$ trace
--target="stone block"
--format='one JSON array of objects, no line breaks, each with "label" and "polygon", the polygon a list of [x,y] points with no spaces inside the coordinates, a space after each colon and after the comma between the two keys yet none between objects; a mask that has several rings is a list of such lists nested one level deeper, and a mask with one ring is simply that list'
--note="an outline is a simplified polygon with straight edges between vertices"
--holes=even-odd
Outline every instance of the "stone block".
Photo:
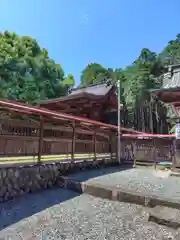
[{"label": "stone block", "polygon": [[83,188],[83,192],[87,194],[89,194],[93,196],[103,198],[112,200],[112,190],[108,188],[102,186],[94,185],[84,184]]},{"label": "stone block", "polygon": [[165,225],[172,228],[176,229],[180,228],[180,210],[175,209],[161,206],[157,206],[150,210],[149,211],[149,216],[148,220],[154,222],[159,223],[157,224]]},{"label": "stone block", "polygon": [[145,196],[142,195],[138,193],[131,192],[127,192],[123,190],[118,190],[118,193],[117,200],[123,202],[133,203],[141,205],[144,205],[145,203]]}]

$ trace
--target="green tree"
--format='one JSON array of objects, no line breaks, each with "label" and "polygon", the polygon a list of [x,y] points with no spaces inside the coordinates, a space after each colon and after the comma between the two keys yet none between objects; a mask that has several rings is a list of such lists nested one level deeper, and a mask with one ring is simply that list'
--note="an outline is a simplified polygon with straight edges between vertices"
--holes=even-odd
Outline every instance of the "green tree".
[{"label": "green tree", "polygon": [[149,96],[147,93],[147,90],[152,88],[156,88],[160,86],[155,73],[157,72],[157,68],[161,69],[160,68],[157,61],[157,57],[155,53],[146,48],[144,48],[140,53],[140,54],[137,58],[133,63],[133,64],[129,66],[122,70],[124,77],[124,95],[126,103],[128,106],[133,107],[137,106],[137,104],[141,103],[144,101],[146,101]]},{"label": "green tree", "polygon": [[175,40],[170,40],[167,45],[159,55],[159,58],[163,65],[163,66],[167,65],[171,65],[180,63],[180,34],[177,34]]},{"label": "green tree", "polygon": [[90,63],[92,64],[88,64],[86,68],[82,71],[80,81],[80,86],[87,86],[96,83],[100,82],[105,79],[110,78],[110,74],[109,74],[108,70],[101,65],[97,63]]},{"label": "green tree", "polygon": [[141,50],[140,54],[137,58],[133,63],[133,64],[123,69],[119,70],[119,77],[117,78],[121,80],[121,92],[124,96],[121,96],[121,100],[127,115],[128,115],[128,126],[125,127],[133,127],[139,130],[145,130],[149,131],[148,126],[148,119],[150,119],[149,113],[148,106],[146,108],[147,112],[144,116],[143,110],[143,105],[147,105],[150,99],[149,96],[148,89],[157,88],[161,86],[161,84],[157,77],[160,73],[161,69],[161,66],[157,60],[157,55],[153,52],[146,48]]},{"label": "green tree", "polygon": [[[151,109],[148,106],[150,98],[148,91],[148,89],[159,88],[162,86],[162,78],[159,77],[166,71],[166,65],[176,64],[180,64],[180,34],[177,34],[176,38],[168,42],[167,46],[158,54],[152,51],[147,48],[143,48],[140,53],[136,60],[131,64],[123,69],[118,68],[116,69],[109,68],[105,68],[101,65],[96,63],[92,63],[87,66],[82,72],[81,79],[81,86],[87,86],[93,83],[97,83],[110,78],[115,85],[118,79],[120,79],[121,85],[121,101],[128,115],[129,121],[131,125],[126,125],[126,127],[134,127],[138,130],[138,126],[143,126],[143,129],[146,130],[150,116],[150,112],[152,108],[153,121],[155,122],[154,132],[159,132],[158,127],[167,125],[166,118],[170,108],[159,102],[154,101],[152,104]],[[144,114],[142,109],[146,109],[146,114]],[[139,117],[135,117],[136,114]],[[163,130],[161,128],[161,133]]]},{"label": "green tree", "polygon": [[0,95],[1,98],[6,98],[16,100],[22,100],[29,103],[38,104],[39,100],[56,97],[60,96],[64,94],[64,88],[62,82],[64,79],[64,72],[60,65],[56,64],[54,61],[49,58],[47,50],[40,48],[36,40],[26,36],[20,37],[14,33],[10,33],[6,31],[0,34],[0,82],[1,86]]},{"label": "green tree", "polygon": [[73,88],[75,84],[75,80],[73,74],[71,74],[69,73],[67,77],[63,80],[62,84],[63,86],[67,86],[71,88],[72,86]]}]

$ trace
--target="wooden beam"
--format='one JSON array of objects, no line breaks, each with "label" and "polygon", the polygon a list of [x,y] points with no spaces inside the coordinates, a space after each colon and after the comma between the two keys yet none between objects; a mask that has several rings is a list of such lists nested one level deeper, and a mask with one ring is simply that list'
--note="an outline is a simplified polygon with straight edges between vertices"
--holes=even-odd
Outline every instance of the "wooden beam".
[{"label": "wooden beam", "polygon": [[109,140],[109,152],[111,155],[111,160],[112,158],[112,133],[110,131]]},{"label": "wooden beam", "polygon": [[175,169],[176,165],[176,140],[173,140],[172,147],[172,165],[173,171]]},{"label": "wooden beam", "polygon": [[[58,103],[60,104],[56,103],[55,105],[49,105],[48,108],[53,109],[57,111],[59,110],[64,112],[68,112],[78,110],[76,109],[82,108],[83,112],[86,108],[90,108],[94,103],[97,106],[102,106],[103,101],[99,100],[98,102],[93,100],[94,101],[84,99],[80,100],[82,99],[78,100],[70,100],[65,103],[67,104]],[[78,108],[73,108],[76,107]]]},{"label": "wooden beam", "polygon": [[153,119],[153,113],[152,115],[153,111],[153,98],[151,95],[150,100],[149,106],[150,114],[150,132],[153,133],[154,133]]},{"label": "wooden beam", "polygon": [[94,152],[94,160],[96,160],[97,146],[96,132],[96,130],[94,130],[93,144]]},{"label": "wooden beam", "polygon": [[156,139],[152,139],[152,156],[154,163],[154,168],[156,169],[157,162],[156,161]]},{"label": "wooden beam", "polygon": [[43,148],[43,142],[44,128],[44,120],[42,116],[40,116],[40,120],[39,135],[39,139],[38,154],[38,163],[40,163],[41,159],[42,152]]},{"label": "wooden beam", "polygon": [[[3,124],[5,124],[7,123],[13,127],[21,127],[38,128],[40,126],[40,122],[29,122],[24,120],[8,119],[4,119],[0,122]],[[63,132],[72,132],[72,128],[69,123],[69,126],[65,126],[62,124],[57,126],[53,125],[50,123],[45,123],[45,118],[44,121],[44,130],[65,131]],[[94,134],[92,129],[90,130],[88,130],[82,129],[82,126],[77,126],[76,124],[76,133],[88,135],[92,135]],[[108,136],[105,131],[99,131],[97,128],[97,135],[100,136],[107,138]]]},{"label": "wooden beam", "polygon": [[21,113],[26,114],[31,114],[31,115],[33,114],[29,111],[26,111],[13,108],[1,108],[3,107],[0,108],[3,112],[3,110],[11,112],[16,114],[17,117],[18,113],[23,114]]},{"label": "wooden beam", "polygon": [[75,120],[72,125],[72,143],[71,156],[72,162],[74,159],[75,152],[76,138],[76,129],[74,128],[76,128],[75,124]]},{"label": "wooden beam", "polygon": [[133,162],[133,168],[136,168],[137,154],[137,142],[135,139],[133,142],[132,140],[133,154],[134,157]]}]

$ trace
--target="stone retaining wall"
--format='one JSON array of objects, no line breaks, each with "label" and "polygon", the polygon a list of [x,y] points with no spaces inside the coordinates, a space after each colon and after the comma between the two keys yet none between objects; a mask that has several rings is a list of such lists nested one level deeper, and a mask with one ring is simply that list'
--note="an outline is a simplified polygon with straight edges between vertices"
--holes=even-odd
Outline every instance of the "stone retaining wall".
[{"label": "stone retaining wall", "polygon": [[56,185],[60,176],[68,174],[69,172],[82,171],[86,169],[100,167],[108,165],[116,164],[116,159],[102,159],[94,161],[89,161],[67,162],[49,163],[41,165],[37,165],[17,167],[12,167],[0,168],[0,202],[3,202],[9,200],[27,193],[37,192],[43,189],[49,188]]}]

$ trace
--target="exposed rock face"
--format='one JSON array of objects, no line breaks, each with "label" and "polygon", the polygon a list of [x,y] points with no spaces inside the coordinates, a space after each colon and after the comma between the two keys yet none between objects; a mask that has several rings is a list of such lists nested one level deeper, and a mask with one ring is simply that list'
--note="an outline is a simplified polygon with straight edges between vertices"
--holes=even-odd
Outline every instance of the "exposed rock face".
[{"label": "exposed rock face", "polygon": [[96,161],[72,162],[68,162],[48,164],[28,166],[18,167],[14,167],[0,168],[0,202],[3,202],[24,194],[39,191],[43,189],[49,188],[56,185],[60,176],[68,174],[70,172],[80,171],[84,170],[88,168],[94,168],[107,165],[116,164],[116,160],[108,160],[103,159]]}]

